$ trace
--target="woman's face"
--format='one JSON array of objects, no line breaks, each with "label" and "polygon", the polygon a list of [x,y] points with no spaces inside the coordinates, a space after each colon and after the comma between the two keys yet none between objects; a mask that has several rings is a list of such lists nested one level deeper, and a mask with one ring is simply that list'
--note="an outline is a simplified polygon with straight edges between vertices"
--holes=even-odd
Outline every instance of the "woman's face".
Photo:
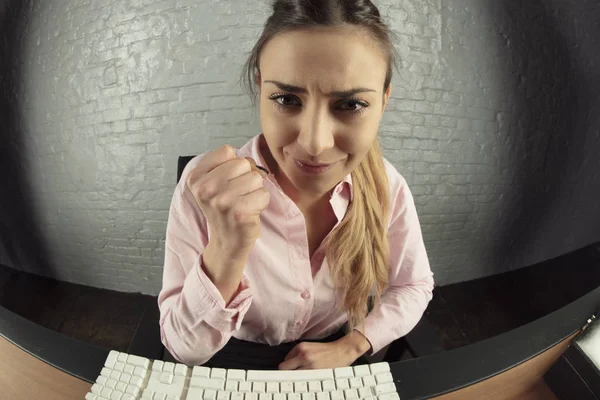
[{"label": "woman's face", "polygon": [[260,96],[260,116],[263,133],[273,160],[267,159],[267,163],[275,161],[277,165],[270,165],[283,189],[287,187],[302,193],[320,196],[328,192],[358,165],[366,155],[376,137],[379,125],[391,88],[384,95],[383,86],[387,69],[387,62],[385,56],[374,41],[358,30],[348,27],[323,27],[288,32],[277,35],[265,45],[259,58],[260,75],[257,79]]}]

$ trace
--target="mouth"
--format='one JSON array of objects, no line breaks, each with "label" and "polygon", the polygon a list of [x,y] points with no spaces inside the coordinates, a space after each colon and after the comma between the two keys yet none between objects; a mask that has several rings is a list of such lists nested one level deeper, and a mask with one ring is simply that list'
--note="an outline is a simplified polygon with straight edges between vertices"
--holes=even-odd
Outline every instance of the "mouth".
[{"label": "mouth", "polygon": [[302,171],[306,173],[318,174],[323,173],[330,169],[335,163],[312,163],[295,159],[295,163],[298,168]]}]

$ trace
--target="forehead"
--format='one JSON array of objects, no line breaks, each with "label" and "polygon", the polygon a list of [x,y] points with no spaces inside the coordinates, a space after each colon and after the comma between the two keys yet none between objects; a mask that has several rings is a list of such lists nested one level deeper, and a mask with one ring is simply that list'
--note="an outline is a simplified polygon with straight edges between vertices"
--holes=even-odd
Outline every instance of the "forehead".
[{"label": "forehead", "polygon": [[381,92],[387,69],[387,60],[378,43],[363,31],[346,27],[319,27],[307,29],[289,31],[278,34],[265,45],[261,53],[259,64],[262,79],[270,79],[279,80],[289,84],[310,87],[314,85],[325,91],[337,89],[341,90],[361,86],[366,86]]}]

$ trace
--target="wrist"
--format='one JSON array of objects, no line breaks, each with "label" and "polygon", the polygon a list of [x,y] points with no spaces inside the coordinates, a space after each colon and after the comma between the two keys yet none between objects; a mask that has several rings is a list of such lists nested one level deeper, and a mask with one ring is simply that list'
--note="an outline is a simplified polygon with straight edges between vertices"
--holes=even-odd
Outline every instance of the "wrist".
[{"label": "wrist", "polygon": [[371,345],[367,338],[363,334],[357,330],[353,330],[343,338],[341,340],[343,344],[347,351],[357,358],[358,358],[366,353],[371,349]]}]

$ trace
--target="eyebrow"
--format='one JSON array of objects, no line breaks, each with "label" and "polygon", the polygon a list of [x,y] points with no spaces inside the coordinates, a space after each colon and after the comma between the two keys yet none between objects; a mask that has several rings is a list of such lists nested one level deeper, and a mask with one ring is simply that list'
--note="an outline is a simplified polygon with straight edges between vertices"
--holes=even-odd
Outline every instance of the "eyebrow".
[{"label": "eyebrow", "polygon": [[[350,97],[358,93],[369,92],[378,92],[373,89],[359,87],[345,91],[336,91],[329,93],[330,96],[339,98],[343,98]],[[265,80],[264,83],[271,83],[275,85],[280,89],[292,93],[307,93],[307,90],[304,88],[292,85],[287,84],[277,81],[269,80]]]}]

